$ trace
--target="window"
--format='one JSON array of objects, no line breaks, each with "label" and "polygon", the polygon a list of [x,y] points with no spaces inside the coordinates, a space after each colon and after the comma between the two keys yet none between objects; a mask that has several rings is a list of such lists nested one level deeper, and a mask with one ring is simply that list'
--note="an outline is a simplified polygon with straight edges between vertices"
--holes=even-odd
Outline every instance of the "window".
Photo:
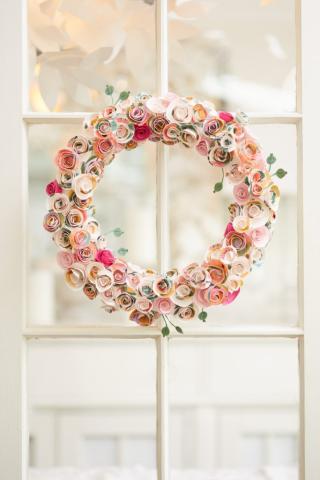
[{"label": "window", "polygon": [[[318,32],[316,5],[310,0],[217,0],[175,0],[72,1],[13,0],[0,6],[2,64],[7,74],[1,77],[4,198],[8,201],[1,207],[4,232],[1,241],[3,275],[1,279],[0,370],[3,387],[0,392],[1,472],[13,480],[64,477],[67,466],[86,474],[92,467],[105,474],[124,472],[132,478],[157,470],[158,480],[187,475],[196,480],[202,475],[252,472],[253,478],[290,478],[316,480],[320,467],[318,448],[320,437],[320,392],[317,379],[319,322],[316,273],[320,264],[317,241],[319,234],[315,196],[319,176],[314,154],[319,106],[315,95],[320,81],[316,43]],[[124,89],[165,92],[170,88],[178,93],[214,99],[218,108],[248,110],[252,128],[267,149],[275,152],[290,175],[283,183],[283,198],[275,236],[262,270],[252,274],[236,304],[212,313],[206,324],[184,324],[185,335],[162,339],[160,326],[137,328],[121,315],[107,318],[103,312],[63,288],[54,261],[55,254],[40,228],[44,207],[43,184],[50,176],[52,152],[68,137],[80,130],[83,116],[104,106],[103,90],[107,82]],[[161,145],[149,145],[118,158],[99,193],[98,209],[107,229],[121,227],[125,232],[125,244],[132,260],[164,270],[168,266],[199,257],[211,238],[221,230],[227,197],[209,198],[215,175],[210,178],[205,165],[197,166],[191,155],[176,148],[169,152]],[[185,205],[190,197],[195,198],[187,218]],[[144,225],[141,238],[135,225]],[[248,310],[248,298],[254,301]]]}]

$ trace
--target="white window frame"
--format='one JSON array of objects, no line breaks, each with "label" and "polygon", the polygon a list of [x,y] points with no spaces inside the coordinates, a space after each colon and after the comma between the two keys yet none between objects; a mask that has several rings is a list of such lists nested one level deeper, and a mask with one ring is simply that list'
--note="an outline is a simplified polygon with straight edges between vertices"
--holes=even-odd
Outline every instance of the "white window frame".
[{"label": "white window frame", "polygon": [[[26,417],[26,361],[25,350],[27,340],[33,338],[153,338],[157,346],[157,459],[159,480],[169,480],[168,452],[168,338],[162,338],[160,327],[136,328],[99,326],[45,327],[27,325],[25,316],[27,247],[26,237],[28,196],[27,151],[26,128],[31,123],[44,123],[81,122],[84,113],[30,113],[26,107],[27,65],[27,17],[25,0],[2,1],[0,5],[0,42],[2,73],[0,77],[0,92],[2,145],[1,184],[3,199],[1,206],[2,233],[0,239],[1,264],[0,341],[0,477],[10,480],[26,479],[27,472],[28,431]],[[320,168],[316,142],[318,138],[318,114],[320,107],[318,91],[320,83],[320,55],[318,50],[320,6],[313,0],[296,0],[296,31],[297,105],[295,113],[281,114],[250,114],[251,123],[260,124],[295,124],[297,129],[298,175],[298,248],[299,322],[296,327],[229,327],[207,330],[197,327],[178,338],[213,337],[281,337],[298,339],[299,350],[300,402],[300,480],[318,480],[320,471],[320,385],[317,368],[320,364],[320,310],[318,296],[318,276],[315,272],[320,271],[319,222],[316,194],[319,190]],[[157,238],[159,269],[166,270],[168,260],[167,160],[164,147],[157,145]],[[157,90],[160,94],[167,91],[168,78],[167,27],[167,0],[156,0]]]}]

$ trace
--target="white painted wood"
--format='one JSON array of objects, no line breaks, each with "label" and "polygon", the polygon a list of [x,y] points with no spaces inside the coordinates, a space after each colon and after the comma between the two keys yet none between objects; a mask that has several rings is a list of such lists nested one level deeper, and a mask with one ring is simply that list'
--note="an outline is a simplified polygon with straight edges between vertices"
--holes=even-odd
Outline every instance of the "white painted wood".
[{"label": "white painted wood", "polygon": [[[23,116],[25,122],[32,124],[66,124],[64,123],[73,124],[81,124],[86,116],[93,114],[93,112],[49,112],[45,113],[39,112],[26,112]],[[255,124],[296,124],[301,118],[301,113],[283,113],[279,114],[275,113],[256,113],[258,112],[250,113],[249,111],[248,115],[250,123]]]},{"label": "white painted wood", "polygon": [[320,387],[319,376],[320,354],[319,342],[320,336],[320,307],[317,277],[320,267],[319,235],[320,235],[317,195],[319,190],[320,166],[314,147],[319,135],[318,130],[318,113],[320,109],[319,85],[320,81],[320,51],[314,46],[318,43],[319,35],[318,19],[320,14],[320,4],[311,0],[304,0],[301,4],[301,40],[302,62],[302,100],[303,122],[302,126],[303,140],[303,170],[304,202],[303,208],[304,214],[304,266],[304,322],[305,336],[304,345],[301,345],[301,354],[303,354],[304,372],[302,399],[304,398],[304,421],[305,461],[305,476],[305,480],[318,480],[320,469]]},{"label": "white painted wood", "polygon": [[[94,325],[90,326],[39,326],[35,325],[26,327],[23,332],[24,336],[29,339],[32,338],[137,338],[156,338],[161,336],[161,329],[155,326],[147,327],[123,327]],[[185,338],[208,338],[219,337],[234,338],[238,337],[243,338],[248,337],[293,338],[303,337],[303,331],[301,328],[289,327],[260,327],[256,326],[240,327],[220,327],[208,328],[199,323],[199,327],[184,329],[183,336],[172,331],[172,337],[182,340]]]},{"label": "white painted wood", "polygon": [[[157,472],[158,480],[169,480],[169,433],[168,429],[169,421],[168,376],[168,339],[161,336],[157,340]],[[168,155],[163,144],[157,144],[156,165],[156,186],[157,190],[156,203],[156,213],[158,271],[164,272],[168,269],[169,259],[169,236],[168,183],[168,173],[167,169]],[[167,93],[168,89],[168,9],[167,0],[156,1],[156,89],[158,95],[163,95]]]},{"label": "white painted wood", "polygon": [[24,192],[22,187],[23,175],[21,166],[23,133],[21,117],[22,105],[21,83],[22,71],[22,38],[21,5],[20,0],[13,0],[9,2],[0,2],[0,41],[1,57],[0,98],[1,110],[0,127],[3,140],[2,145],[1,185],[3,198],[8,200],[1,202],[0,210],[2,225],[2,234],[0,238],[1,266],[0,289],[2,293],[0,305],[0,376],[1,382],[0,399],[0,475],[2,479],[19,480],[23,477],[22,471],[25,465],[25,452],[22,445],[22,430],[24,430],[22,407],[23,388],[22,377],[24,355],[21,332],[23,306],[22,302],[23,278],[22,270],[23,260],[24,239],[22,214],[23,210]]}]

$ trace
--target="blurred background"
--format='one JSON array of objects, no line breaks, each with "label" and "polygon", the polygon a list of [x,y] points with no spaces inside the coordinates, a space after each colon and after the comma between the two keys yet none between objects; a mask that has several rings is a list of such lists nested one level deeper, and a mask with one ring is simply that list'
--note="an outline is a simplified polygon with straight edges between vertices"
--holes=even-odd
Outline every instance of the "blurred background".
[{"label": "blurred background", "polygon": [[[297,345],[295,340],[170,340],[171,455],[173,468],[194,470],[198,480],[202,471],[229,468],[239,473],[245,469],[260,471],[261,478],[292,479],[297,473],[298,388]],[[129,469],[128,478],[134,478],[135,468],[155,468],[155,350],[152,341],[107,341],[48,342],[31,341],[28,346],[31,479],[49,479],[51,469],[61,467]],[[170,91],[212,100],[217,108],[234,111],[286,113],[295,111],[295,13],[294,0],[169,0],[169,71]],[[36,112],[62,112],[97,111],[105,106],[104,84],[111,83],[119,90],[155,92],[155,6],[152,0],[28,0],[29,41],[29,110]],[[263,265],[250,275],[237,301],[229,306],[210,309],[207,326],[295,326],[298,320],[297,299],[297,139],[295,124],[251,125],[252,134],[259,139],[267,154],[273,152],[289,174],[281,183],[282,197],[278,222]],[[54,152],[82,130],[82,125],[64,122],[28,126],[29,162],[29,276],[28,323],[40,325],[130,325],[124,314],[107,315],[97,304],[66,288],[61,270],[56,265],[56,248],[42,227],[42,218],[46,210],[45,185],[56,176],[52,160]],[[128,248],[128,259],[143,266],[156,267],[156,214],[155,145],[148,143],[138,149],[120,154],[106,172],[96,194],[97,215],[111,246]],[[212,188],[217,179],[206,159],[180,146],[169,148],[169,186],[170,264],[177,267],[202,259],[207,247],[220,239],[227,221],[230,189],[213,196]],[[108,233],[118,226],[126,233],[117,239]]]}]

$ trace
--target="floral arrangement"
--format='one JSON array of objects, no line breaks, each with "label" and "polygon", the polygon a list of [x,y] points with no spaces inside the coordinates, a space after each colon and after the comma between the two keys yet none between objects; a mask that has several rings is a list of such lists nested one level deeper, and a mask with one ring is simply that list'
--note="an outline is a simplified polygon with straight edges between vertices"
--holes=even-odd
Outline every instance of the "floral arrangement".
[{"label": "floral arrangement", "polygon": [[[169,335],[171,324],[180,334],[183,330],[172,322],[172,315],[186,321],[197,317],[204,322],[207,316],[206,308],[218,305],[228,305],[236,299],[247,275],[253,266],[261,263],[265,249],[271,238],[273,225],[276,219],[280,195],[279,187],[274,183],[274,177],[283,178],[287,172],[280,168],[271,174],[271,169],[276,160],[272,153],[265,159],[259,144],[247,130],[247,116],[241,112],[234,114],[216,110],[211,102],[188,97],[183,98],[171,93],[161,97],[141,93],[134,96],[127,92],[121,92],[117,100],[113,100],[114,88],[107,85],[106,94],[111,97],[111,103],[104,111],[85,120],[84,125],[87,134],[71,138],[66,147],[59,150],[54,159],[58,176],[45,188],[49,199],[49,210],[44,218],[43,227],[53,235],[53,239],[60,250],[57,257],[58,263],[65,271],[65,282],[74,290],[82,290],[90,300],[101,298],[105,310],[110,313],[120,309],[128,312],[130,320],[142,326],[149,326],[161,317],[163,321],[162,335]],[[103,176],[105,167],[109,165],[120,151],[134,149],[145,141],[161,142],[169,146],[179,143],[188,148],[194,148],[200,156],[206,157],[212,167],[221,170],[221,179],[213,188],[214,193],[222,190],[225,179],[233,185],[233,202],[229,206],[229,220],[221,241],[210,246],[201,264],[192,263],[181,270],[174,269],[161,273],[134,265],[124,258],[126,250],[122,249],[115,253],[108,248],[106,238],[101,232],[99,223],[94,216],[93,195]],[[117,228],[113,233],[119,237],[123,232]]]}]

